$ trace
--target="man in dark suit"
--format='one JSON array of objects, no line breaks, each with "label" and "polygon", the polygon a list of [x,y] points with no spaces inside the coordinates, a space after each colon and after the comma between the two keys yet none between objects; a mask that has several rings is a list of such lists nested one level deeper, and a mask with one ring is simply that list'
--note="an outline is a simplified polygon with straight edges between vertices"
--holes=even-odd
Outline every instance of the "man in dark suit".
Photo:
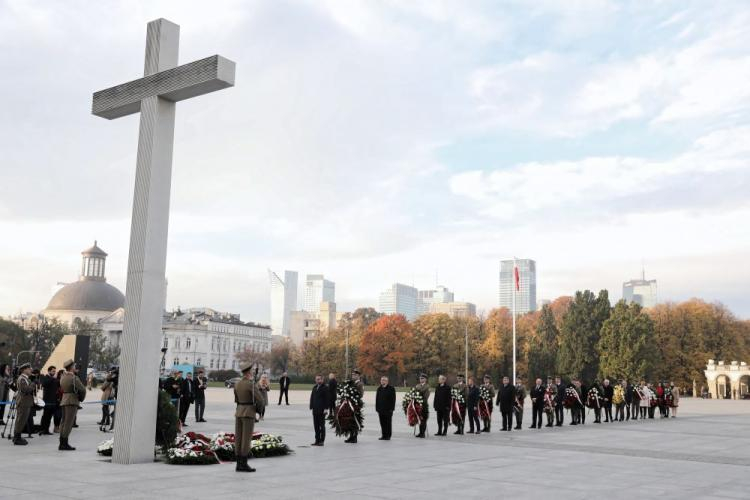
[{"label": "man in dark suit", "polygon": [[205,408],[205,391],[207,387],[208,379],[205,377],[203,369],[199,369],[195,378],[193,381],[193,389],[195,404],[195,416],[196,422],[207,422],[203,417]]},{"label": "man in dark suit", "polygon": [[479,388],[475,385],[474,378],[470,376],[468,380],[467,412],[470,425],[470,434],[474,433],[479,434],[481,433],[479,421],[479,410],[478,408],[480,396]]},{"label": "man in dark suit", "polygon": [[439,436],[446,436],[449,424],[451,397],[451,389],[446,382],[446,378],[443,374],[438,377],[438,384],[435,389],[435,393],[433,402],[438,422],[438,432],[434,435]]},{"label": "man in dark suit", "polygon": [[59,381],[56,376],[56,366],[50,366],[46,375],[41,378],[41,384],[43,391],[43,400],[45,404],[40,426],[40,435],[53,435],[50,431],[50,425],[53,417],[58,408],[58,403],[57,399],[60,386]]},{"label": "man in dark suit", "polygon": [[558,375],[555,379],[555,384],[557,387],[557,392],[555,396],[555,414],[556,426],[562,426],[564,419],[564,409],[565,389],[567,389]]},{"label": "man in dark suit", "polygon": [[544,399],[545,389],[542,385],[542,379],[537,377],[534,387],[530,390],[530,395],[532,403],[532,424],[531,428],[541,429],[542,425],[542,416],[544,405]]},{"label": "man in dark suit", "polygon": [[502,417],[503,424],[502,431],[512,431],[513,411],[513,406],[515,399],[515,387],[510,382],[509,377],[505,376],[502,381],[502,385],[498,389],[496,402],[500,409]]},{"label": "man in dark suit", "polygon": [[337,394],[337,389],[338,385],[335,373],[331,372],[330,374],[329,372],[328,389],[330,403],[329,406],[329,411],[332,412],[334,411],[336,402]]},{"label": "man in dark suit", "polygon": [[182,379],[181,383],[180,406],[180,412],[179,417],[183,426],[187,426],[186,419],[190,406],[194,400],[194,389],[192,373],[188,372],[185,379]]},{"label": "man in dark suit", "polygon": [[323,446],[325,439],[325,424],[326,412],[330,406],[328,387],[324,384],[322,375],[316,375],[315,379],[316,383],[312,389],[309,408],[312,412],[315,434],[315,441],[311,446]]},{"label": "man in dark suit", "polygon": [[395,388],[389,384],[389,380],[387,376],[383,376],[380,381],[381,383],[376,392],[376,412],[378,413],[381,427],[381,435],[380,440],[390,440],[392,433],[392,417],[395,409],[396,395]]},{"label": "man in dark suit", "polygon": [[285,399],[286,405],[289,405],[288,400],[288,395],[290,380],[286,371],[284,371],[280,379],[279,378],[280,391],[278,405],[282,405],[281,404],[283,396]]}]

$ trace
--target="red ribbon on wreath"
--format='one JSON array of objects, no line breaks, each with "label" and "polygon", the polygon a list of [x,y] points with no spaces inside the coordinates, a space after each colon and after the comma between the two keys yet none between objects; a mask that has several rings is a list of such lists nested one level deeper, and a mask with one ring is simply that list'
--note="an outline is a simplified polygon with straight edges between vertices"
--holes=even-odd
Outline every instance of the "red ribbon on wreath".
[{"label": "red ribbon on wreath", "polygon": [[406,414],[409,426],[414,427],[421,424],[422,409],[420,405],[412,400],[408,406]]}]

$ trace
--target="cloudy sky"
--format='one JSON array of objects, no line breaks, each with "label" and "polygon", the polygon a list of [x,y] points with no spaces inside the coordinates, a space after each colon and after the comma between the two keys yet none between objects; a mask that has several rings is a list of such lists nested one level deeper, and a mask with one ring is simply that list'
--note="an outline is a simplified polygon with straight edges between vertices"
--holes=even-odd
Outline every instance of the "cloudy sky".
[{"label": "cloudy sky", "polygon": [[4,98],[0,120],[0,315],[45,307],[53,283],[76,280],[81,251],[96,239],[109,254],[108,281],[124,290],[139,116],[107,121],[90,115],[91,92],[142,76],[146,22],[162,16],[181,25],[181,63],[218,53],[237,62],[236,87],[178,104],[168,260],[169,306],[208,306],[242,313],[244,320],[269,321],[267,268],[324,274],[336,282],[339,311],[377,303],[378,292],[396,280],[427,288],[439,281],[484,310],[496,306],[498,260],[512,255],[537,259],[539,298],[552,298],[584,288],[606,288],[619,300],[623,281],[639,276],[644,261],[647,277],[658,279],[660,301],[697,297],[725,303],[741,317],[750,317],[750,230],[750,5],[744,1],[700,2],[514,1],[377,1],[75,2],[0,0],[0,90]]}]

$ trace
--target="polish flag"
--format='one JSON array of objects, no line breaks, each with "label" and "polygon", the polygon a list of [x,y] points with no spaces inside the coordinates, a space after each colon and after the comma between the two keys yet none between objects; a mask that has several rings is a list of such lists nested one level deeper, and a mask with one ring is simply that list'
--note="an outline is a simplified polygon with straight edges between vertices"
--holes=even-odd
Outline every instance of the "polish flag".
[{"label": "polish flag", "polygon": [[514,266],[514,278],[516,291],[520,291],[520,280],[518,268],[517,266]]}]

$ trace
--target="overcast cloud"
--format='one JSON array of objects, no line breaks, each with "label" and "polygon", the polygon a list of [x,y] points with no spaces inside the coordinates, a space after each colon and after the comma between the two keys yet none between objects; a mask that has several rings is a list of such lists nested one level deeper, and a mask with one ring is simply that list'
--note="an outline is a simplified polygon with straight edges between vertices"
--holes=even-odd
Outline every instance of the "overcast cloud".
[{"label": "overcast cloud", "polygon": [[241,313],[246,320],[269,321],[267,268],[324,274],[335,282],[339,310],[377,304],[378,293],[395,280],[428,288],[438,280],[485,311],[496,305],[498,260],[512,255],[537,259],[539,298],[554,298],[582,288],[606,288],[618,300],[622,282],[640,275],[642,260],[648,277],[658,279],[660,301],[697,297],[725,303],[741,317],[749,317],[750,189],[750,8],[746,2],[608,2],[487,2],[389,1],[47,2],[0,0],[0,90],[5,98],[0,118],[0,314],[43,309],[54,283],[77,279],[80,252],[96,239],[109,254],[108,280],[124,291],[138,127],[138,115],[107,122],[90,114],[91,93],[142,75],[146,22],[162,16],[181,25],[181,63],[218,53],[237,62],[236,87],[177,105],[168,266],[168,307],[204,305]]}]

